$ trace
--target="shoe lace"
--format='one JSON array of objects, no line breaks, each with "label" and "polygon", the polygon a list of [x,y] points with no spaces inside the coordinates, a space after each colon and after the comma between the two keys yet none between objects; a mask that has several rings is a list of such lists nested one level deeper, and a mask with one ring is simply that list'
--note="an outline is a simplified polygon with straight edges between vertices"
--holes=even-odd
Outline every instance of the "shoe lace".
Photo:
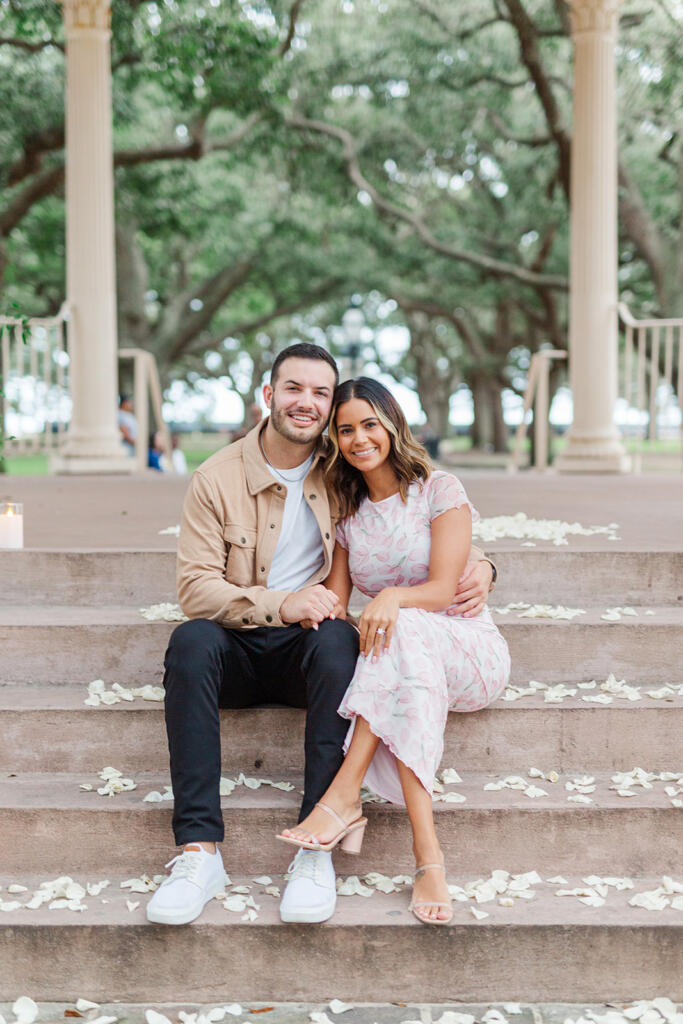
[{"label": "shoe lace", "polygon": [[303,855],[298,855],[291,863],[288,868],[289,879],[292,880],[299,878],[308,878],[314,881],[320,881],[320,875],[319,864],[317,856],[305,856],[310,851],[305,851]]},{"label": "shoe lace", "polygon": [[200,866],[201,860],[201,855],[193,851],[183,851],[183,853],[177,855],[165,865],[167,868],[172,866],[172,870],[168,880],[176,880],[182,878],[188,878],[191,882],[196,882],[196,876]]}]

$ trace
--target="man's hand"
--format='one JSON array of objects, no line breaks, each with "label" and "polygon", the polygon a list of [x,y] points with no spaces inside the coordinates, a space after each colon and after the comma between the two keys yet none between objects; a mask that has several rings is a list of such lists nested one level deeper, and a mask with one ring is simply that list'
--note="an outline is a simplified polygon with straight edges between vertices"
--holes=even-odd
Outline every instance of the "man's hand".
[{"label": "man's hand", "polygon": [[467,563],[465,570],[458,584],[454,600],[447,613],[451,615],[461,615],[465,617],[472,617],[480,614],[488,601],[489,589],[493,575],[493,570],[491,565],[486,559]]},{"label": "man's hand", "polygon": [[[336,619],[347,620],[347,611],[339,601],[337,603],[328,617],[333,620]],[[308,629],[312,628],[317,629],[319,624],[312,622],[310,618],[307,618],[300,621],[300,627]]]},{"label": "man's hand", "polygon": [[317,584],[289,594],[280,607],[280,616],[283,622],[289,623],[309,621],[312,628],[317,629],[319,623],[333,614],[336,607],[339,603],[339,598],[334,592],[328,589],[321,584]]}]

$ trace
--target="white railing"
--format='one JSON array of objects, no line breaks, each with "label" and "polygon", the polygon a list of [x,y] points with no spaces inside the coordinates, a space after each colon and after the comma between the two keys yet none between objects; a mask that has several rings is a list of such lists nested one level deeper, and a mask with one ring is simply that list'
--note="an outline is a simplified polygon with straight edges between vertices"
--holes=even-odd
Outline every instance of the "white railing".
[{"label": "white railing", "polygon": [[[31,454],[57,452],[66,434],[71,416],[71,402],[69,388],[69,360],[65,327],[70,313],[69,305],[65,302],[55,317],[0,317],[0,389],[3,393],[0,408],[5,455]],[[135,460],[131,460],[131,470],[143,471],[147,469],[150,420],[150,405],[156,430],[161,432],[165,451],[168,455],[168,472],[174,472],[171,454],[170,433],[162,415],[162,392],[155,358],[150,352],[136,348],[125,348],[118,351],[119,360],[133,360],[134,404],[138,425]]]},{"label": "white railing", "polygon": [[567,358],[567,352],[563,350],[549,349],[542,349],[532,355],[529,368],[528,381],[524,396],[522,418],[516,430],[512,455],[508,468],[512,473],[519,469],[528,427],[528,414],[533,407],[534,440],[534,468],[540,471],[546,470],[548,461],[549,413],[549,388],[550,364],[552,360],[563,360]]},{"label": "white railing", "polygon": [[58,450],[66,430],[71,410],[68,383],[68,358],[65,325],[69,318],[69,305],[65,302],[55,317],[16,318],[4,316],[0,318],[0,383],[3,392],[1,413],[4,432],[4,451],[10,455]]},{"label": "white railing", "polygon": [[619,397],[625,399],[628,405],[642,414],[637,425],[637,438],[640,442],[657,440],[660,433],[660,421],[664,412],[677,404],[679,413],[678,437],[681,437],[680,414],[682,410],[683,380],[683,318],[659,319],[634,319],[626,303],[618,303],[619,319],[624,327],[624,345]]}]

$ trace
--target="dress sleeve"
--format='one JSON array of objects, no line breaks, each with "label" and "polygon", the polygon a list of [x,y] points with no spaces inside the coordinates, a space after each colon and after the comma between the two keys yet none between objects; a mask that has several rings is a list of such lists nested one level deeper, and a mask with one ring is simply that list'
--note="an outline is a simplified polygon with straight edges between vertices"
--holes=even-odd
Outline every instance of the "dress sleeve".
[{"label": "dress sleeve", "polygon": [[340,520],[336,527],[336,541],[346,550],[348,550],[349,546],[346,533],[345,520]]},{"label": "dress sleeve", "polygon": [[471,511],[473,523],[477,522],[480,517],[478,512],[470,502],[463,486],[459,480],[451,474],[440,471],[432,472],[425,486],[425,490],[429,511],[429,518],[431,522],[440,515],[451,509],[458,509],[464,505],[468,505]]}]

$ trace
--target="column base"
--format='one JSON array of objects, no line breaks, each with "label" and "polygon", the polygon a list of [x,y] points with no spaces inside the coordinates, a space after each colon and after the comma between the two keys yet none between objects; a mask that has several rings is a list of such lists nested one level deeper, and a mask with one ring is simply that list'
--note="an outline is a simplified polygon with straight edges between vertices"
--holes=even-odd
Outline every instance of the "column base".
[{"label": "column base", "polygon": [[592,437],[574,437],[570,435],[566,449],[554,459],[553,468],[559,473],[584,473],[619,474],[632,472],[632,461],[618,438]]},{"label": "column base", "polygon": [[119,452],[114,455],[80,454],[59,453],[51,454],[49,461],[49,470],[51,474],[62,475],[91,475],[95,474],[122,475],[129,475],[137,471],[137,460]]}]

